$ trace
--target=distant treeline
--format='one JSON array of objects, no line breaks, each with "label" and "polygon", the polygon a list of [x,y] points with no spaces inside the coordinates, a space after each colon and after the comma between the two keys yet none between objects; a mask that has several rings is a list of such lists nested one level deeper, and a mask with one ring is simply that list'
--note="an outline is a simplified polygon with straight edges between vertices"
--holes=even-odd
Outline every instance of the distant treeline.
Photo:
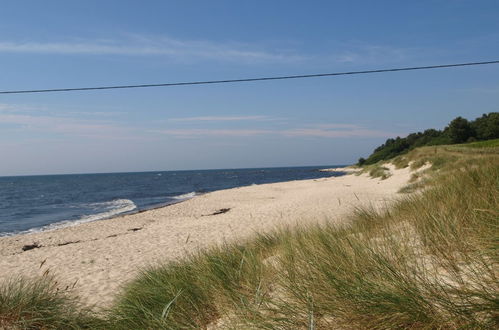
[{"label": "distant treeline", "polygon": [[492,112],[470,121],[462,117],[458,117],[453,120],[442,130],[428,129],[423,132],[413,133],[404,138],[399,137],[387,139],[385,143],[375,149],[373,153],[366,159],[360,158],[358,162],[359,165],[366,165],[375,163],[381,160],[387,160],[421,146],[426,146],[448,144],[456,144],[493,139],[499,138],[499,112]]}]

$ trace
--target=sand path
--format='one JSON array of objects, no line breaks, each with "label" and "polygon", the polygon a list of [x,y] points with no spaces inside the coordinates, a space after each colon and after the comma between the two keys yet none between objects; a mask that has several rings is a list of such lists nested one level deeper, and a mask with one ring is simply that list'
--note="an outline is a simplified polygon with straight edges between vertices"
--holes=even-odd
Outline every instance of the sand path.
[{"label": "sand path", "polygon": [[[410,176],[409,168],[397,170],[392,168],[393,176],[385,180],[373,179],[365,175],[349,175],[338,177],[257,185],[213,192],[173,205],[140,213],[39,233],[0,238],[0,281],[16,275],[37,276],[47,271],[56,276],[62,289],[75,283],[75,289],[85,303],[94,306],[109,306],[120,286],[135,276],[140,268],[160,262],[180,258],[200,248],[223,242],[239,241],[249,237],[256,232],[270,231],[279,226],[306,224],[322,221],[342,221],[356,206],[369,204],[380,206],[393,201],[399,188],[406,184]],[[24,252],[22,246],[35,243],[40,247]],[[231,209],[226,213],[211,215],[222,209]]]}]

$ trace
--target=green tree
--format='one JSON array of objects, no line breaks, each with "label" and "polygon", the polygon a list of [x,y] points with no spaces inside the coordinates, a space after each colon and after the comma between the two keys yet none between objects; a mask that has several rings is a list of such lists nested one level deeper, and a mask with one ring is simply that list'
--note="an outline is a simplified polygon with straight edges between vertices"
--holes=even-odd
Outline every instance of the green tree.
[{"label": "green tree", "polygon": [[366,165],[373,164],[382,160],[387,160],[421,146],[437,145],[470,142],[477,140],[485,140],[499,138],[499,112],[492,112],[494,113],[485,114],[481,117],[471,122],[461,117],[454,118],[444,130],[428,129],[423,132],[411,133],[406,137],[388,138],[385,143],[376,148],[372,154],[367,159],[361,158],[358,163],[360,165],[364,164]]},{"label": "green tree", "polygon": [[499,112],[493,112],[488,114],[483,114],[482,117],[478,118],[474,121],[471,124],[473,128],[476,133],[477,140],[483,140],[494,139],[499,138]]},{"label": "green tree", "polygon": [[467,141],[470,137],[474,137],[474,133],[469,121],[461,117],[458,117],[450,122],[446,130],[452,143],[463,143]]}]

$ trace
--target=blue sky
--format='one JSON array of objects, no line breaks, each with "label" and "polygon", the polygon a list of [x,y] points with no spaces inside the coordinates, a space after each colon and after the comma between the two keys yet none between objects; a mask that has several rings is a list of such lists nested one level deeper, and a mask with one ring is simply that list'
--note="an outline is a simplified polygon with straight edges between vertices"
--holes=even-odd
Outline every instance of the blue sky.
[{"label": "blue sky", "polygon": [[[348,164],[369,153],[387,138],[429,128],[441,128],[457,115],[472,119],[484,113],[498,110],[499,88],[499,64],[489,66],[356,76],[220,85],[64,93],[0,95],[0,175],[13,175],[282,166]],[[499,59],[499,2],[457,0],[435,1],[56,1],[3,1],[0,13],[0,90],[49,88],[172,82],[328,72],[492,60]]]}]

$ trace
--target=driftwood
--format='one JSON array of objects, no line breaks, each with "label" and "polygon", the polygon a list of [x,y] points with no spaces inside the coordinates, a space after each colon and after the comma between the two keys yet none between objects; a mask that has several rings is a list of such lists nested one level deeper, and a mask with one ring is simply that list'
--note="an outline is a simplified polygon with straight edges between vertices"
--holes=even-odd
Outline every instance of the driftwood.
[{"label": "driftwood", "polygon": [[232,209],[230,208],[224,208],[220,209],[211,214],[203,215],[201,216],[210,216],[222,214],[226,213]]},{"label": "driftwood", "polygon": [[81,241],[79,240],[75,241],[70,241],[62,243],[57,244],[57,246],[62,246],[72,244],[78,243]]},{"label": "driftwood", "polygon": [[42,246],[35,242],[32,244],[24,245],[22,248],[23,251],[33,250],[32,249],[43,247]]}]

